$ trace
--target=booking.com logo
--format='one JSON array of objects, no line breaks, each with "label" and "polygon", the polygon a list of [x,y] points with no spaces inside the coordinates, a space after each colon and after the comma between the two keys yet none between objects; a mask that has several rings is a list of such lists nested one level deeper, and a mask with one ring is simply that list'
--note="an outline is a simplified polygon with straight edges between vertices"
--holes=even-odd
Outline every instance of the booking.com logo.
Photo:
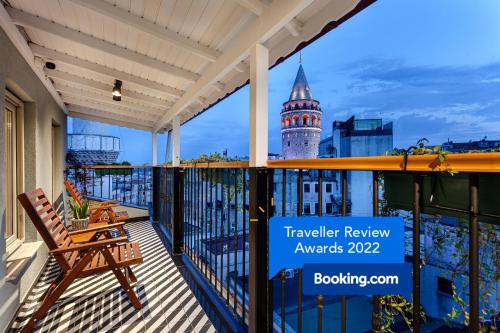
[{"label": "booking.com logo", "polygon": [[399,277],[395,275],[373,275],[369,276],[365,275],[351,275],[348,271],[347,275],[342,273],[334,275],[325,275],[321,273],[316,272],[314,275],[314,284],[333,285],[356,285],[363,288],[369,285],[375,284],[382,285],[395,285],[399,284]]}]

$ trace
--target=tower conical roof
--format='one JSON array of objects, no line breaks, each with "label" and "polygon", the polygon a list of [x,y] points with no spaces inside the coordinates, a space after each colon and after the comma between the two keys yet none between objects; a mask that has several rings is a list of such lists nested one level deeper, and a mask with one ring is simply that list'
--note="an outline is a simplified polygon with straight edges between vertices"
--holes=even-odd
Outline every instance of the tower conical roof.
[{"label": "tower conical roof", "polygon": [[312,93],[309,87],[302,65],[300,64],[296,77],[291,93],[289,99],[289,101],[298,100],[309,99],[313,99]]}]

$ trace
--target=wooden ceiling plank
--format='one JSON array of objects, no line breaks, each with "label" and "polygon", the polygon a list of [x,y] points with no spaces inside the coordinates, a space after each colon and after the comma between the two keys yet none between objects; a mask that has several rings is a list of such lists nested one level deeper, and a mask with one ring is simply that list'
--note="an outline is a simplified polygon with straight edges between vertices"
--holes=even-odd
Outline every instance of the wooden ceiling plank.
[{"label": "wooden ceiling plank", "polygon": [[[220,54],[219,52],[181,35],[174,31],[165,28],[141,17],[145,13],[141,15],[135,15],[101,0],[69,0],[83,7],[99,13],[114,20],[131,26],[138,30],[153,36],[161,40],[195,54],[209,61],[214,62]],[[184,0],[179,3],[185,4],[188,0]]]},{"label": "wooden ceiling plank", "polygon": [[12,8],[8,8],[8,13],[15,23],[19,25],[33,27],[31,28],[42,30],[48,33],[56,35],[68,40],[76,42],[87,46],[139,64],[145,65],[149,67],[163,72],[170,75],[178,77],[190,82],[195,82],[199,77],[199,75],[143,55],[129,49],[123,48],[108,42],[77,31],[72,29],[67,28],[57,23],[53,23],[48,20],[34,16]]}]

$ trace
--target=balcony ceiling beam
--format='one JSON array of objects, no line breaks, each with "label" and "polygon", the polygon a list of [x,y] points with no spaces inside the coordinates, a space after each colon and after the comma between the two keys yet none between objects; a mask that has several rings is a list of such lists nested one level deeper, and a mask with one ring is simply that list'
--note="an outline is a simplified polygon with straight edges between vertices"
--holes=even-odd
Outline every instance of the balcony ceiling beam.
[{"label": "balcony ceiling beam", "polygon": [[189,82],[195,82],[199,77],[199,75],[183,69],[149,57],[126,48],[121,47],[111,43],[91,36],[50,21],[46,19],[35,16],[13,8],[8,7],[7,10],[15,24],[46,32],[74,42],[117,57],[143,65],[162,72],[185,80]]},{"label": "balcony ceiling beam", "polygon": [[[110,100],[111,94],[113,88],[113,84],[108,84],[96,81],[72,74],[56,70],[46,69],[45,71],[48,76],[54,79],[60,80],[82,87],[100,92],[102,95],[103,91]],[[159,99],[151,96],[138,93],[128,90],[125,82],[122,88],[122,98],[125,102],[130,101],[145,105],[149,105],[155,108],[164,110],[173,104],[172,102]]]},{"label": "balcony ceiling beam", "polygon": [[220,54],[220,52],[200,44],[193,40],[182,36],[177,33],[132,14],[127,11],[101,0],[69,0],[72,2],[80,6],[98,13],[104,16],[134,28],[142,32],[158,38],[175,46],[183,49],[203,58],[214,63]]},{"label": "balcony ceiling beam", "polygon": [[[260,16],[266,9],[266,5],[259,0],[233,0],[243,7],[255,14],[255,15]],[[300,35],[300,31],[302,26],[301,22],[294,18],[290,22],[285,25],[285,27],[289,32],[292,36],[297,37]]]},{"label": "balcony ceiling beam", "polygon": [[117,107],[111,104],[99,102],[92,100],[87,97],[70,93],[62,92],[63,98],[66,103],[72,104],[103,111],[113,114],[115,118],[120,119],[123,117],[133,118],[137,121],[141,122],[145,120],[148,121],[155,122],[156,117],[152,116],[141,111],[136,109],[132,109],[125,107]]},{"label": "balcony ceiling beam", "polygon": [[313,2],[313,0],[289,0],[285,1],[274,1],[252,25],[240,35],[237,41],[225,52],[216,61],[195,84],[188,88],[186,92],[172,107],[161,119],[156,126],[157,131],[171,121],[173,117],[181,112],[192,103],[193,100],[200,96],[216,82],[223,78],[228,72],[244,59],[248,57],[251,47],[258,43],[263,43],[285,26],[292,19],[299,13]]},{"label": "balcony ceiling beam", "polygon": [[118,79],[124,82],[124,83],[129,82],[148,89],[156,94],[160,93],[163,96],[169,96],[178,97],[182,96],[183,91],[152,81],[121,71],[117,70],[98,64],[81,59],[70,55],[46,48],[42,46],[32,43],[30,43],[30,47],[33,53],[46,59],[67,64],[76,67],[107,76],[113,79]]},{"label": "balcony ceiling beam", "polygon": [[129,120],[125,117],[120,120],[116,119],[114,116],[99,110],[95,110],[87,108],[82,108],[78,106],[74,105],[68,105],[69,112],[69,116],[71,117],[83,119],[105,123],[120,126],[137,129],[145,131],[152,131],[152,124],[140,123],[134,120]]},{"label": "balcony ceiling beam", "polygon": [[233,0],[246,9],[252,12],[258,16],[259,16],[263,13],[264,9],[264,4],[259,0]]},{"label": "balcony ceiling beam", "polygon": [[141,105],[135,103],[127,102],[126,100],[118,101],[113,101],[110,93],[108,94],[99,93],[94,91],[79,88],[62,84],[55,82],[54,86],[57,91],[74,96],[85,98],[94,101],[98,103],[103,103],[107,105],[113,106],[117,106],[130,109],[131,110],[140,110],[149,116],[159,117],[163,111],[160,109],[145,108]]}]

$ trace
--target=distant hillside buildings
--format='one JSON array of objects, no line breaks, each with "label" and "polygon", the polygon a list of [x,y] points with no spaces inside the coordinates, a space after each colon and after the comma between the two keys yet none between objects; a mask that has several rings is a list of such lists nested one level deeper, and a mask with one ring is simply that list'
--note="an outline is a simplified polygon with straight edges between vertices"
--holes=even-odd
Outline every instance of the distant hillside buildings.
[{"label": "distant hillside buildings", "polygon": [[442,150],[454,153],[460,153],[474,151],[484,151],[495,150],[500,147],[500,140],[489,140],[488,141],[486,137],[481,140],[477,141],[461,142],[454,142],[449,140],[441,145],[441,150]]}]

